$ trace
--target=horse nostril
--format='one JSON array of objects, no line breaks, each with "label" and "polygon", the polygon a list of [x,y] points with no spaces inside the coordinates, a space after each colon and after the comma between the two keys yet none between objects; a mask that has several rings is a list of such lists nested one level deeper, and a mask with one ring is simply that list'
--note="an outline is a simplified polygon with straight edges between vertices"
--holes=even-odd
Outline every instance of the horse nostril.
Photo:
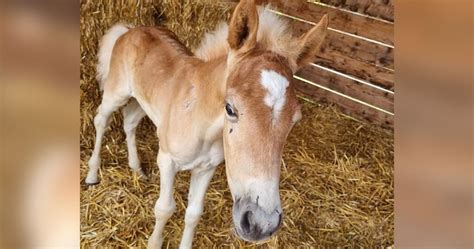
[{"label": "horse nostril", "polygon": [[282,215],[280,212],[279,217],[278,226],[276,227],[280,227],[282,222]]},{"label": "horse nostril", "polygon": [[241,228],[245,233],[249,234],[251,231],[251,224],[252,212],[250,211],[248,211],[244,213],[241,220]]}]

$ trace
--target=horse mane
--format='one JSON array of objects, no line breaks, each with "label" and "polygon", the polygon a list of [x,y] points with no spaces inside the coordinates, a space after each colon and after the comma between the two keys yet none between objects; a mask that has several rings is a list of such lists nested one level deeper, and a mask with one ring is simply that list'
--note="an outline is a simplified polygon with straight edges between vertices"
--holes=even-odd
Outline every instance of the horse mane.
[{"label": "horse mane", "polygon": [[[265,49],[272,51],[287,58],[294,58],[295,49],[295,40],[290,29],[287,21],[281,18],[271,11],[271,8],[268,4],[267,6],[258,8],[259,18],[259,24],[257,36],[257,43]],[[221,21],[213,32],[206,33],[203,39],[198,47],[195,51],[195,56],[205,61],[209,61],[215,59],[228,53],[230,48],[227,42],[228,30],[228,24]]]}]

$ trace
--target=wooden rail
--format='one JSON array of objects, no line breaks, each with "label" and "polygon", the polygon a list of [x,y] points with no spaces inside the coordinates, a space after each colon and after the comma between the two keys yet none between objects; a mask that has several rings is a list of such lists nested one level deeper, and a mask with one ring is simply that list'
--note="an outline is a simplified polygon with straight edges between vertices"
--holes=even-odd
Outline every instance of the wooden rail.
[{"label": "wooden rail", "polygon": [[336,91],[345,95],[351,96],[364,102],[381,108],[382,109],[392,113],[394,112],[394,94],[366,85],[354,80],[314,66],[307,66],[297,72],[296,75],[315,83],[326,87]]},{"label": "wooden rail", "polygon": [[319,2],[340,8],[351,11],[382,19],[393,22],[394,20],[394,0],[319,0]]},{"label": "wooden rail", "polygon": [[393,115],[380,111],[374,111],[374,108],[366,105],[361,104],[349,98],[344,97],[329,91],[322,88],[315,87],[312,85],[297,78],[295,81],[297,91],[311,98],[316,100],[321,101],[332,103],[336,103],[343,109],[345,113],[351,116],[358,118],[362,118],[378,124],[384,127],[390,128],[393,127],[393,121],[394,123]]}]

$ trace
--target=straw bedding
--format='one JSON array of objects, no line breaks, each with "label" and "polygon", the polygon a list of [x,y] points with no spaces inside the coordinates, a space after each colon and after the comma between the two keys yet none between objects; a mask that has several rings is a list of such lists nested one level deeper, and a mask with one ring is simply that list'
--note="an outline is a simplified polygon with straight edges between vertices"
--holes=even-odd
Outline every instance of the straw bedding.
[{"label": "straw bedding", "polygon": [[[232,202],[225,176],[224,165],[219,166],[206,196],[205,210],[194,237],[194,248],[223,247],[277,247],[281,248],[308,247],[344,247],[348,246],[385,247],[393,245],[394,214],[393,171],[393,132],[351,118],[343,114],[335,106],[310,103],[303,101],[303,120],[295,126],[290,135],[284,151],[280,189],[284,215],[283,225],[278,235],[268,242],[256,245],[241,241],[234,235],[231,216]],[[101,181],[99,185],[87,187],[83,184],[81,188],[81,247],[144,248],[153,228],[154,222],[153,207],[159,193],[159,171],[156,165],[158,142],[153,124],[146,118],[138,128],[137,141],[140,158],[148,179],[140,179],[128,169],[126,145],[120,113],[116,113],[104,138],[102,153]],[[119,1],[83,0],[81,4],[81,78],[80,82],[81,94],[81,179],[85,178],[87,171],[87,161],[93,148],[95,133],[93,125],[93,117],[101,99],[95,76],[96,53],[99,39],[107,28],[119,21],[141,25],[165,25],[177,33],[187,46],[195,48],[203,34],[214,27],[218,21],[230,18],[230,5],[211,0],[193,1],[174,0],[156,1]],[[179,244],[184,226],[184,214],[189,183],[189,172],[178,173],[175,194],[177,209],[165,228],[164,247],[176,248]]]}]

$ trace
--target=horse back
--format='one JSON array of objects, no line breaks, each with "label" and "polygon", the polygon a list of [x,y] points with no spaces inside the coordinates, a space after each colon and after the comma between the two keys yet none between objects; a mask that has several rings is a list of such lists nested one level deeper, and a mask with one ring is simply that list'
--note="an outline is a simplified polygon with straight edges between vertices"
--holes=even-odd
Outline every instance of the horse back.
[{"label": "horse back", "polygon": [[[182,75],[190,61],[196,60],[193,56],[192,52],[181,42],[173,32],[163,27],[137,27],[130,30],[117,40],[113,51],[111,65],[111,73],[115,73],[130,82],[130,86],[133,93],[132,96],[141,102],[154,103],[153,99],[160,98],[167,98],[173,90],[177,81],[176,76]],[[130,80],[131,76],[134,79]]]}]

